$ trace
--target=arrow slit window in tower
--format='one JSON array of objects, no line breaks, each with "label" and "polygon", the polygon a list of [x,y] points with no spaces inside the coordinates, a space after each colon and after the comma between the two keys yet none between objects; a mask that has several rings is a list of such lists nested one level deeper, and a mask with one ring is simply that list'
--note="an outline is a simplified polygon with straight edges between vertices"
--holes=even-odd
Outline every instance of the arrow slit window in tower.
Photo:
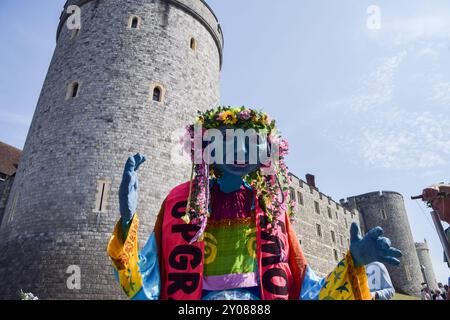
[{"label": "arrow slit window in tower", "polygon": [[74,98],[78,97],[80,85],[80,83],[76,81],[75,81],[70,84],[69,85],[68,90],[67,88],[66,100],[73,98]]},{"label": "arrow slit window in tower", "polygon": [[95,202],[95,207],[94,212],[99,213],[107,213],[107,204],[109,192],[110,183],[111,182],[102,180],[97,182],[97,192]]},{"label": "arrow slit window in tower", "polygon": [[197,42],[195,38],[191,38],[190,43],[190,48],[195,52],[197,49]]}]

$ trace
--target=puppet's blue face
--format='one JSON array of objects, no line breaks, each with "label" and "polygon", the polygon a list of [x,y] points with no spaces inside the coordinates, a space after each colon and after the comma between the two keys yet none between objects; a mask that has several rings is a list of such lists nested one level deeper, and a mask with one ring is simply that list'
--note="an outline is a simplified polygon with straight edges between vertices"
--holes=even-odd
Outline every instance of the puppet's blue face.
[{"label": "puppet's blue face", "polygon": [[243,139],[239,139],[233,136],[230,138],[229,131],[227,137],[227,130],[231,128],[219,128],[223,136],[223,160],[221,164],[215,163],[215,167],[223,173],[235,176],[243,177],[256,171],[261,167],[262,163],[261,156],[264,152],[267,157],[268,149],[268,143],[267,138],[263,138],[263,136],[250,136]]}]

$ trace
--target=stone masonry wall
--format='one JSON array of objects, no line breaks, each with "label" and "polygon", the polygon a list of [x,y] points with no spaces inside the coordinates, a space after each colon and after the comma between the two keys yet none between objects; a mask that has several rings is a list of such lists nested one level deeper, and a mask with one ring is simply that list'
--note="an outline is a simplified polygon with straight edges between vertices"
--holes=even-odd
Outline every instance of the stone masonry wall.
[{"label": "stone masonry wall", "polygon": [[[316,274],[323,277],[329,274],[336,266],[349,250],[350,225],[354,222],[359,223],[359,213],[356,211],[350,211],[299,178],[292,176],[294,193],[299,209],[295,220],[294,227],[305,255],[309,264]],[[318,236],[317,225],[320,225],[322,236]],[[317,202],[319,209],[319,213],[316,212],[316,204]],[[335,241],[333,241],[332,234],[333,230],[335,237]],[[335,259],[335,250],[337,253],[337,259]],[[303,200],[301,202],[299,194]]]},{"label": "stone masonry wall", "polygon": [[[147,240],[162,202],[170,189],[187,180],[190,172],[189,166],[178,166],[172,162],[172,150],[179,142],[170,135],[193,121],[197,110],[204,110],[218,105],[220,98],[219,84],[222,43],[213,37],[211,30],[220,30],[217,20],[202,1],[184,1],[184,9],[172,1],[154,0],[108,0],[80,1],[82,17],[82,29],[77,37],[62,24],[54,54],[41,93],[27,138],[17,176],[0,230],[0,298],[17,298],[17,290],[32,292],[42,299],[116,299],[125,297],[114,280],[111,265],[106,253],[106,246],[119,216],[118,203],[118,190],[126,158],[140,151],[148,155],[148,161],[140,170],[140,198],[138,212],[141,221],[140,234],[141,245]],[[65,272],[70,265],[81,266],[81,290],[69,290],[65,282],[70,275]],[[152,101],[150,88],[152,83],[159,83],[165,88],[165,100],[161,103]],[[102,213],[95,211],[99,181],[104,181],[106,187]],[[68,85],[74,81],[80,81],[78,97],[66,99]],[[133,14],[141,18],[139,29],[128,28],[128,21]],[[197,40],[197,50],[191,50],[190,43],[192,36]],[[15,196],[18,200],[14,207],[11,200]]]}]

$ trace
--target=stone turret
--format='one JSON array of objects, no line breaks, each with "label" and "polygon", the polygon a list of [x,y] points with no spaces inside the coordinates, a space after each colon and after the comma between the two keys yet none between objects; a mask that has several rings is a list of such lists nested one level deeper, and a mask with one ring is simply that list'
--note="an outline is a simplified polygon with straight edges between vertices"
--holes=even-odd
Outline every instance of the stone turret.
[{"label": "stone turret", "polygon": [[416,250],[421,267],[423,267],[424,279],[425,277],[424,282],[426,280],[431,290],[438,289],[438,288],[436,279],[432,263],[426,238],[423,243],[415,243]]},{"label": "stone turret", "polygon": [[404,253],[401,259],[402,264],[398,267],[386,265],[392,279],[394,286],[398,292],[413,295],[419,295],[423,278],[421,273],[419,261],[416,252],[414,242],[402,195],[396,192],[375,192],[348,198],[346,202],[341,202],[349,209],[357,209],[360,214],[361,225],[366,232],[375,227],[379,226],[384,229],[386,237],[390,238],[393,246],[399,249]]},{"label": "stone turret", "polygon": [[[140,151],[150,157],[140,171],[141,190],[138,213],[141,221],[141,243],[149,235],[162,202],[170,189],[189,179],[190,168],[173,164],[171,156],[172,147],[179,142],[171,137],[171,133],[193,122],[197,110],[205,110],[217,106],[220,98],[219,79],[222,60],[223,38],[218,20],[208,5],[202,0],[71,0],[64,6],[77,5],[81,8],[81,29],[69,30],[66,24],[68,15],[63,11],[58,29],[56,46],[35,112],[0,230],[0,298],[17,298],[17,290],[32,292],[41,298],[76,299],[112,299],[125,297],[115,282],[106,249],[110,235],[119,217],[118,191],[125,161],[131,155]],[[78,266],[81,273],[81,289],[71,290],[66,283],[70,266]]]}]

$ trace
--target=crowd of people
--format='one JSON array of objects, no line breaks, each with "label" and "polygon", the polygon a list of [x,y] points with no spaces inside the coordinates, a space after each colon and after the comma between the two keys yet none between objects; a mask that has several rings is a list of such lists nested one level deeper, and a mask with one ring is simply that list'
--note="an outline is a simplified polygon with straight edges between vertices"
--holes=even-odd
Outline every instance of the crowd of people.
[{"label": "crowd of people", "polygon": [[431,290],[426,285],[421,291],[421,296],[422,300],[448,300],[449,298],[449,289],[448,285],[444,285],[441,283],[438,284],[438,289]]}]

